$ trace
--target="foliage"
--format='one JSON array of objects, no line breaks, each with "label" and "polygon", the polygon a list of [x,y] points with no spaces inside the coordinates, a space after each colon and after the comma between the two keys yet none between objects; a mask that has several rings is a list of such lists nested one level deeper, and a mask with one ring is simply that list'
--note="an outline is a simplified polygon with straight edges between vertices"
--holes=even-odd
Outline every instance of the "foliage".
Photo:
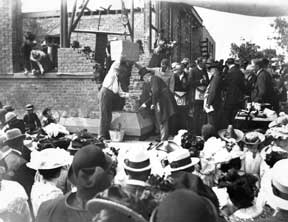
[{"label": "foliage", "polygon": [[288,49],[288,21],[284,18],[279,17],[275,19],[273,24],[270,25],[274,28],[276,35],[272,38],[277,41],[278,46],[279,46],[283,49],[287,51]]},{"label": "foliage", "polygon": [[260,57],[263,55],[259,50],[260,48],[261,47],[256,44],[249,41],[247,41],[245,42],[240,44],[239,46],[235,43],[231,43],[231,51],[230,55],[235,58],[244,61],[249,61],[254,58]]},{"label": "foliage", "polygon": [[279,61],[283,61],[284,60],[284,56],[280,54],[277,54],[277,53],[276,49],[266,49],[260,50],[260,46],[254,43],[246,41],[238,46],[236,43],[232,43],[231,46],[231,56],[242,61],[249,61],[252,59],[256,58],[265,57],[270,60],[273,58],[278,58]]}]

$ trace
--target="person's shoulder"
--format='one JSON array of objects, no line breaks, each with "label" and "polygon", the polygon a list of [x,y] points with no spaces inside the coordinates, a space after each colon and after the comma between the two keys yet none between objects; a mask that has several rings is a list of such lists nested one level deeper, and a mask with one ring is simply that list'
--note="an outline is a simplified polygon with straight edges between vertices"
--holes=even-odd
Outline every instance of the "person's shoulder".
[{"label": "person's shoulder", "polygon": [[65,202],[65,200],[66,196],[60,196],[60,197],[53,199],[48,200],[43,202],[40,206],[38,211],[37,220],[36,220],[37,222],[48,221],[55,221],[48,218],[60,217],[58,216],[64,215],[66,207]]}]

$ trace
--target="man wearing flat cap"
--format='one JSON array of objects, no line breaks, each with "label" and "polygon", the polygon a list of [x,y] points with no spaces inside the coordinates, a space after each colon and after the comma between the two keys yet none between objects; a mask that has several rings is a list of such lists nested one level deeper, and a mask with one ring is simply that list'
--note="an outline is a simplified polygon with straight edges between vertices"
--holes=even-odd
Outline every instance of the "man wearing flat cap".
[{"label": "man wearing flat cap", "polygon": [[24,116],[23,120],[24,120],[26,130],[30,133],[32,133],[36,131],[41,128],[41,123],[37,115],[34,111],[34,106],[32,104],[28,104],[26,105],[26,109],[27,113]]},{"label": "man wearing flat cap", "polygon": [[110,186],[115,174],[115,169],[112,167],[113,163],[110,157],[103,153],[102,149],[93,144],[82,147],[75,155],[73,161],[68,173],[68,179],[73,185],[77,187],[77,192],[71,192],[62,197],[44,202],[40,207],[36,219],[37,222],[87,222],[91,222],[93,217],[88,211],[85,204],[96,195],[101,192],[102,192]]}]

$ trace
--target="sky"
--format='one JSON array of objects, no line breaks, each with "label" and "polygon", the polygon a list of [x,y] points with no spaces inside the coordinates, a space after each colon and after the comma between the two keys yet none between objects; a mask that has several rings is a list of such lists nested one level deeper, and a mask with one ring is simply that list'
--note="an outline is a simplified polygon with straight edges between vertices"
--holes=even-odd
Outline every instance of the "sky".
[{"label": "sky", "polygon": [[[256,17],[240,15],[215,11],[197,7],[195,8],[203,20],[203,23],[206,27],[216,42],[216,59],[225,59],[229,56],[231,43],[241,44],[244,40],[253,42],[260,46],[262,49],[269,48],[277,48],[276,44],[273,40],[269,40],[266,38],[272,37],[274,31],[270,24],[272,24],[275,17]],[[60,9],[60,0],[22,0],[22,12],[57,10]],[[102,6],[106,9],[111,3],[113,8],[119,8],[121,5],[120,0],[90,0],[89,8],[93,10],[98,9]],[[134,0],[135,7],[143,5],[143,0]],[[74,0],[68,0],[68,8],[71,8]],[[131,0],[125,0],[126,6],[128,8],[131,4]],[[77,0],[80,2],[83,0]]]}]

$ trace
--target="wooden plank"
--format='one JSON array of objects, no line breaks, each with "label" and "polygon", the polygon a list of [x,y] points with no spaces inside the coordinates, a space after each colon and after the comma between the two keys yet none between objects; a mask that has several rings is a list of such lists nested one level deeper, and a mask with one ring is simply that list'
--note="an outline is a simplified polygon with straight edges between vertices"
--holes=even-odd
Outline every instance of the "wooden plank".
[{"label": "wooden plank", "polygon": [[88,30],[76,29],[72,32],[83,33],[97,34],[101,34],[114,35],[123,35],[130,36],[130,34],[118,32],[107,32],[95,30]]}]

